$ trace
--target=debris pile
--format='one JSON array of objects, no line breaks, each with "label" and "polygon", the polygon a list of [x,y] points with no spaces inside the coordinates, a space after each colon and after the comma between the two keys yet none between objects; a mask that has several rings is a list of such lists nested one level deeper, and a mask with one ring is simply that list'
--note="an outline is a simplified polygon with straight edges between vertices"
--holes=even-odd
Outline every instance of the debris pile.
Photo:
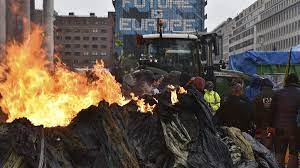
[{"label": "debris pile", "polygon": [[[206,111],[204,107],[206,103],[193,99],[193,95],[185,94],[178,97],[179,102],[174,105],[171,101],[171,94],[169,93],[159,97],[157,106],[153,113],[142,113],[138,112],[138,108],[134,102],[128,104],[122,107],[115,104],[112,105],[102,102],[97,106],[92,106],[86,110],[82,110],[72,122],[66,127],[46,128],[33,126],[27,119],[20,119],[13,122],[0,125],[0,167],[16,167],[20,168],[35,167],[51,167],[55,168],[72,167],[119,167],[129,168],[188,167],[227,168],[238,167],[242,168],[263,167],[278,167],[271,154],[250,136],[242,133],[238,134],[244,137],[248,142],[252,151],[252,155],[247,155],[240,149],[245,149],[245,146],[238,145],[237,141],[225,131],[221,131],[230,139],[232,144],[237,146],[239,158],[235,161],[229,145],[225,142],[222,134],[216,129],[211,120],[210,111]],[[149,97],[144,98],[150,105],[156,101]]]},{"label": "debris pile", "polygon": [[100,103],[98,107],[93,106],[80,112],[68,127],[46,128],[33,126],[28,120],[24,119],[15,120],[13,123],[0,125],[0,167],[51,167],[55,168],[64,167],[120,167],[131,168],[138,167],[138,163],[131,146],[128,141],[125,128],[126,122],[125,120],[127,113],[123,112],[124,109],[116,105],[109,106],[107,103]]}]

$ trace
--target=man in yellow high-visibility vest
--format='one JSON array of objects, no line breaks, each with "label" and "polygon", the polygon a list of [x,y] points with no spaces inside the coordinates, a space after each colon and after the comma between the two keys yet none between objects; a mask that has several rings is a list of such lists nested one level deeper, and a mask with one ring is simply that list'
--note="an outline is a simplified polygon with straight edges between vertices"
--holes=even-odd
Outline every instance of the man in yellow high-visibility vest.
[{"label": "man in yellow high-visibility vest", "polygon": [[213,82],[209,81],[206,84],[206,88],[204,96],[205,101],[209,104],[212,109],[214,113],[213,115],[214,115],[216,111],[220,108],[221,99],[219,95],[216,91],[212,90],[214,89],[214,85]]}]

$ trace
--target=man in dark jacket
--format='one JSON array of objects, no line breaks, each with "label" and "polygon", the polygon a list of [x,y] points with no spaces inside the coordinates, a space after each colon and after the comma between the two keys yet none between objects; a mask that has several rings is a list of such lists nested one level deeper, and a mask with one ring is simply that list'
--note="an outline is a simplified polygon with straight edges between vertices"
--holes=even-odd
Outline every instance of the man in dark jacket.
[{"label": "man in dark jacket", "polygon": [[297,128],[297,122],[296,120],[298,111],[300,108],[300,88],[298,76],[294,74],[290,74],[286,81],[286,86],[281,90],[276,93],[273,98],[272,104],[273,124],[272,124],[275,129],[275,149],[276,157],[279,163],[283,165],[284,163],[285,154],[289,145],[289,150],[290,154],[288,167],[292,168],[297,167],[297,147],[298,149],[300,144],[299,133],[299,128]]},{"label": "man in dark jacket", "polygon": [[266,146],[270,149],[272,148],[271,136],[270,136],[268,127],[269,128],[270,128],[272,123],[272,116],[271,105],[274,94],[273,88],[274,86],[272,82],[268,79],[267,78],[262,80],[261,85],[261,93],[255,98],[253,102],[254,110],[254,117],[256,128],[256,138],[258,139]]},{"label": "man in dark jacket", "polygon": [[249,99],[244,96],[243,95],[243,89],[242,85],[238,83],[234,83],[232,87],[231,93],[224,101],[216,115],[217,120],[221,125],[231,127],[235,127],[240,129],[245,132],[249,132],[252,128],[253,124],[253,109]]}]

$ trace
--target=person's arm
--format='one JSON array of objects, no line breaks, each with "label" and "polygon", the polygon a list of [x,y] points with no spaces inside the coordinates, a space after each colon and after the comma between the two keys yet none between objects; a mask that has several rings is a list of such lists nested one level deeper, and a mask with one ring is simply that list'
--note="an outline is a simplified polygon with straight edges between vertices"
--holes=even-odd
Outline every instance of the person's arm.
[{"label": "person's arm", "polygon": [[215,103],[212,103],[211,105],[213,110],[215,111],[219,110],[219,109],[221,105],[221,98],[217,92],[214,92],[214,95]]},{"label": "person's arm", "polygon": [[215,116],[214,117],[214,123],[218,125],[223,125],[224,119],[226,116],[226,111],[228,103],[227,100],[228,98],[226,97],[223,101]]}]

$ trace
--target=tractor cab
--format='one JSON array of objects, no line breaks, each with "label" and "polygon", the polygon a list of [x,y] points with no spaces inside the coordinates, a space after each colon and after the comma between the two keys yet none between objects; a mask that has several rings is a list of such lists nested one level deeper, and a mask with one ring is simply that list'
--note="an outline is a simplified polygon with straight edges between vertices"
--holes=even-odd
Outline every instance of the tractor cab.
[{"label": "tractor cab", "polygon": [[219,50],[223,47],[219,47],[222,43],[222,39],[215,34],[166,34],[161,33],[159,34],[149,34],[137,37],[137,44],[143,48],[143,52],[139,58],[139,69],[144,69],[151,70],[155,74],[165,75],[173,71],[186,72],[194,76],[199,76],[203,77],[207,80],[215,82],[216,90],[222,95],[228,94],[224,91],[229,89],[232,80],[242,79],[246,85],[250,83],[251,77],[240,72],[225,70],[218,60],[214,60],[218,54],[223,53]]},{"label": "tractor cab", "polygon": [[190,34],[150,34],[148,35],[143,35],[144,46],[144,52],[140,58],[140,64],[141,66],[158,68],[168,72],[173,71],[182,71],[191,72],[195,73],[196,59],[199,55],[199,50],[197,50],[197,40],[198,40],[197,36]]}]

